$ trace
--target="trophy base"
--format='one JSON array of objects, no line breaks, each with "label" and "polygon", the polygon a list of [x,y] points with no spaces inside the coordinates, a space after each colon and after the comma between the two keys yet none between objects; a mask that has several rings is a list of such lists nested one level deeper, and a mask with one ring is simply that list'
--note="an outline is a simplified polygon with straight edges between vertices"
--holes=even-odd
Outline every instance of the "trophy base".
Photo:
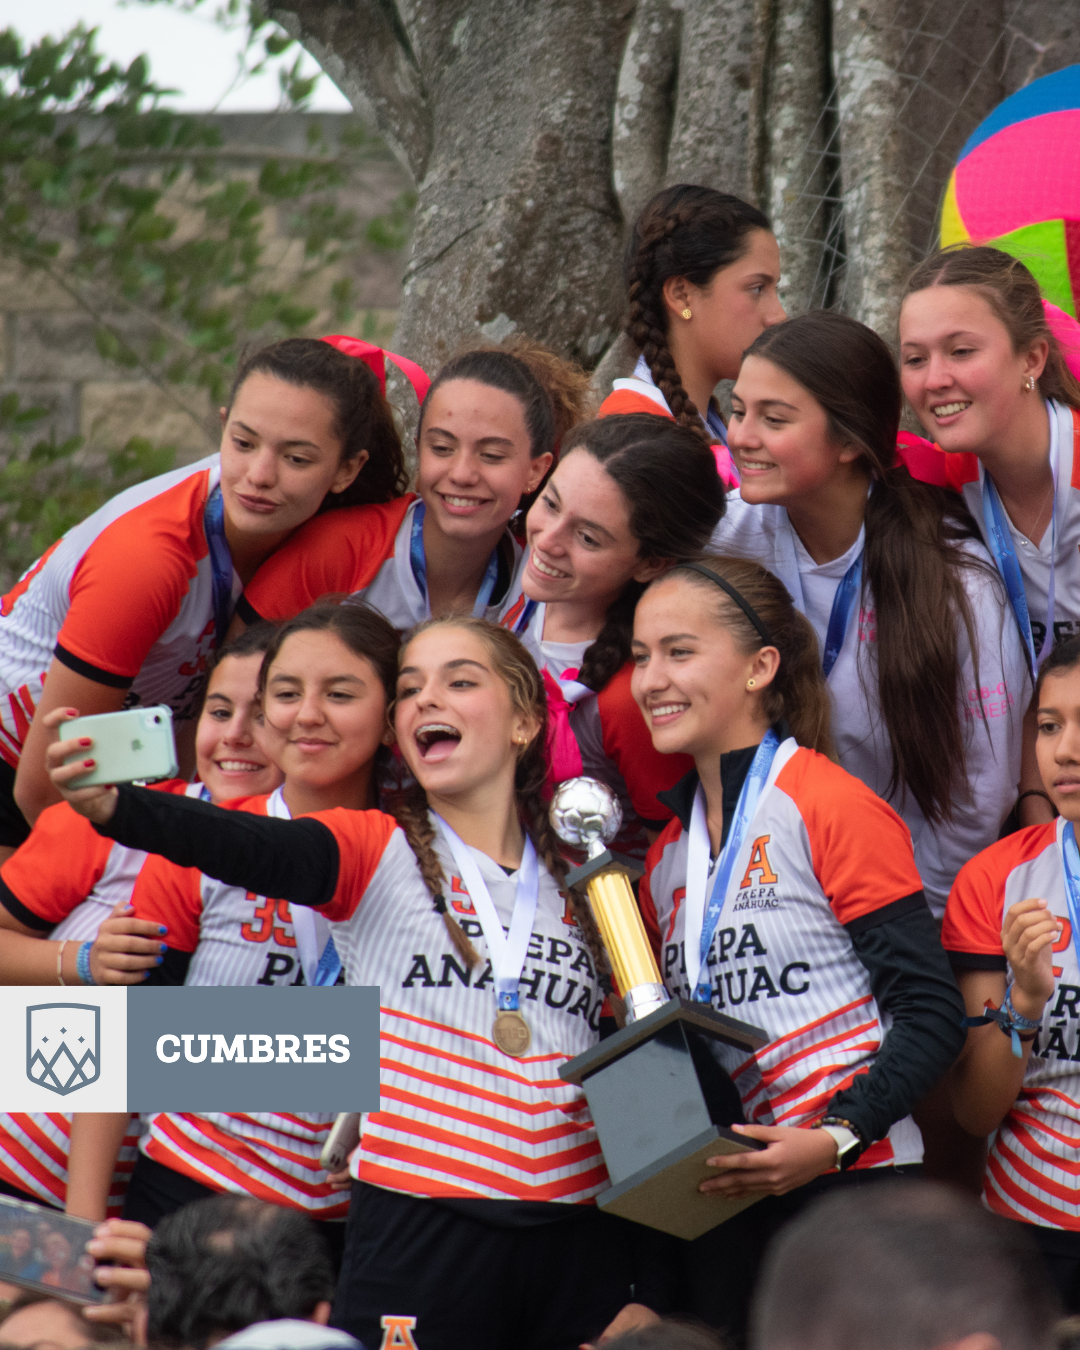
[{"label": "trophy base", "polygon": [[698,1189],[701,1182],[720,1173],[706,1166],[706,1159],[713,1156],[751,1151],[761,1147],[760,1143],[743,1139],[724,1127],[713,1126],[597,1197],[598,1208],[681,1239],[692,1240],[731,1218],[751,1205],[757,1197],[727,1199],[716,1194],[702,1194]]},{"label": "trophy base", "polygon": [[707,1156],[760,1150],[765,1145],[738,1135],[729,1127],[744,1120],[739,1091],[714,1054],[709,1042],[719,1040],[749,1054],[768,1044],[768,1033],[697,1003],[674,997],[653,1012],[630,1024],[559,1068],[560,1078],[583,1086],[613,1187],[596,1198],[600,1208],[675,1236],[692,1239],[725,1221],[754,1202],[750,1199],[734,1201],[698,1192],[699,1183],[718,1173],[704,1165]]}]

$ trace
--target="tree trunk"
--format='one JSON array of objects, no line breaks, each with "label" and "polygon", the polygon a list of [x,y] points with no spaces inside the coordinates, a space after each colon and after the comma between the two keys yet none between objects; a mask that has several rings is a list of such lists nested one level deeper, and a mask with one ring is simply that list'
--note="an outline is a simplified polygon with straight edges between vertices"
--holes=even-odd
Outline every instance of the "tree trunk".
[{"label": "tree trunk", "polygon": [[620,247],[623,224],[612,181],[611,138],[619,64],[633,8],[626,0],[397,0],[358,0],[354,17],[337,0],[286,0],[293,30],[317,57],[331,50],[342,64],[331,68],[350,95],[361,92],[390,140],[399,146],[418,184],[415,230],[394,343],[433,371],[465,340],[482,335],[498,340],[519,329],[592,366],[609,344],[621,319]]}]

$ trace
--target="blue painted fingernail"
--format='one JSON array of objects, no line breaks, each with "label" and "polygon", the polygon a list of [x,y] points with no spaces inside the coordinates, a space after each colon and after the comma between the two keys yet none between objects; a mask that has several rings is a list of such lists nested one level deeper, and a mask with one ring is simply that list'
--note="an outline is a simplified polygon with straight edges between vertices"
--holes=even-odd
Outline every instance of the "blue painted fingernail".
[{"label": "blue painted fingernail", "polygon": [[167,952],[167,944],[163,943],[159,945],[162,953]]},{"label": "blue painted fingernail", "polygon": [[159,925],[159,933],[163,935],[167,933],[167,927],[164,925]]},{"label": "blue painted fingernail", "polygon": [[162,956],[158,956],[156,964],[162,964],[164,959],[164,957]]}]

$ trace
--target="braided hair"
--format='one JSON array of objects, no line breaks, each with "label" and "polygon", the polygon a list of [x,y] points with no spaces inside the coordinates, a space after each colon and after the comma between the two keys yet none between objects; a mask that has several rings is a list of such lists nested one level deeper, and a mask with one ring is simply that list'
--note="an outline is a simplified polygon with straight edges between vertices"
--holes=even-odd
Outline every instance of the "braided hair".
[{"label": "braided hair", "polygon": [[[506,684],[514,711],[535,718],[539,729],[528,745],[519,749],[514,785],[521,825],[534,844],[541,864],[567,895],[602,984],[611,970],[591,908],[581,894],[565,885],[569,868],[549,817],[544,796],[547,768],[546,750],[547,702],[544,683],[531,657],[518,638],[505,629],[477,618],[453,616],[426,620],[409,631],[401,648],[400,661],[414,637],[434,629],[458,628],[473,635],[486,647],[496,674]],[[435,849],[435,828],[431,823],[426,795],[420,784],[416,784],[391,803],[390,809],[405,834],[437,911],[441,916],[456,950],[471,970],[479,961],[479,954],[445,902],[446,877]]]},{"label": "braided hair", "polygon": [[735,196],[701,186],[682,184],[663,189],[646,204],[633,226],[624,261],[624,276],[630,303],[626,332],[643,354],[655,385],[662,393],[675,420],[710,444],[699,410],[685,390],[668,343],[668,316],[662,289],[668,278],[681,276],[698,288],[706,287],[718,271],[734,263],[746,252],[749,234],[756,229],[772,230],[765,214]]}]

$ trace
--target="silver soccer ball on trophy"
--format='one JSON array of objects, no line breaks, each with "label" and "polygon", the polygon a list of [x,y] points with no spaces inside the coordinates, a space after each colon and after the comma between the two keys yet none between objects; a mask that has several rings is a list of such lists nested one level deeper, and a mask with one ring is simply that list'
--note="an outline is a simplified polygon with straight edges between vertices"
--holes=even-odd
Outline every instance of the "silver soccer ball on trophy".
[{"label": "silver soccer ball on trophy", "polygon": [[622,824],[622,810],[617,797],[610,787],[594,778],[577,777],[560,783],[554,794],[549,809],[550,818],[555,831],[564,842],[574,847],[585,848],[590,858],[602,853],[606,844],[615,838]]}]

